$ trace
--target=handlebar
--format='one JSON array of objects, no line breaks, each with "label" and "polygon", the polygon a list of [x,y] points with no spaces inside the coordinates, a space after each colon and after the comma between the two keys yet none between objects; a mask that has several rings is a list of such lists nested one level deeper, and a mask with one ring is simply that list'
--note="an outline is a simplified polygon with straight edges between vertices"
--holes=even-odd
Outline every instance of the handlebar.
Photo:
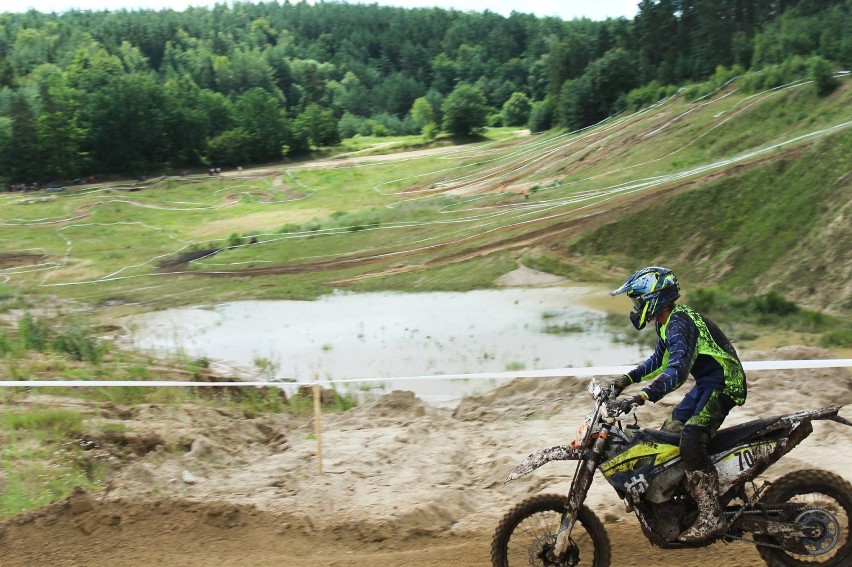
[{"label": "handlebar", "polygon": [[625,413],[620,413],[616,416],[613,418],[620,421],[631,416],[635,416],[636,409],[640,406],[637,404],[631,404],[631,407],[629,411]]}]

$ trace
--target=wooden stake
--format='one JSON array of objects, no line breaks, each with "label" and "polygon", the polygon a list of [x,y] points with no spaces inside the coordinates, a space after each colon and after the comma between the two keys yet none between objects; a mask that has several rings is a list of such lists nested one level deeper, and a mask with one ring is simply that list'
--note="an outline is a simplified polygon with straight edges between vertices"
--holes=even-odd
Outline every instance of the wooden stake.
[{"label": "wooden stake", "polygon": [[319,476],[323,474],[323,468],[322,443],[321,436],[322,432],[321,423],[321,388],[319,382],[315,381],[313,388],[314,396],[314,410],[315,434],[317,445],[317,468]]}]

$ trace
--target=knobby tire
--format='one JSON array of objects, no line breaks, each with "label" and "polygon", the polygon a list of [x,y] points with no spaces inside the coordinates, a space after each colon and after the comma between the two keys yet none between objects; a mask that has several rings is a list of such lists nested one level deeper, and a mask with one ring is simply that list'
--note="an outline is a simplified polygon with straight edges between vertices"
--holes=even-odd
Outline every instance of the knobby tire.
[{"label": "knobby tire", "polygon": [[[531,565],[529,557],[525,558],[517,550],[527,549],[545,536],[554,536],[559,526],[559,519],[564,510],[567,497],[563,495],[547,494],[531,497],[519,503],[503,516],[496,529],[492,540],[491,551],[492,567],[517,567]],[[572,538],[588,537],[591,541],[593,555],[588,557],[588,549],[580,558],[580,567],[611,567],[611,551],[608,536],[598,517],[587,506],[582,506],[578,514],[577,521],[572,532]],[[541,525],[540,529],[523,533],[515,533],[517,528],[526,520],[530,520],[539,516],[555,518],[555,522],[549,522],[547,526]],[[517,558],[510,563],[510,540],[516,550]],[[548,563],[542,563],[542,567],[548,567]],[[519,540],[513,540],[513,536]]]},{"label": "knobby tire", "polygon": [[[839,540],[835,549],[823,555],[806,555],[792,554],[783,550],[758,545],[757,549],[761,557],[769,567],[852,567],[852,539],[850,535],[850,518],[852,518],[852,484],[836,474],[821,470],[800,470],[782,476],[771,485],[761,499],[761,503],[784,503],[797,496],[820,495],[834,501],[841,508],[834,511],[840,524]],[[771,538],[763,540],[772,543]]]}]

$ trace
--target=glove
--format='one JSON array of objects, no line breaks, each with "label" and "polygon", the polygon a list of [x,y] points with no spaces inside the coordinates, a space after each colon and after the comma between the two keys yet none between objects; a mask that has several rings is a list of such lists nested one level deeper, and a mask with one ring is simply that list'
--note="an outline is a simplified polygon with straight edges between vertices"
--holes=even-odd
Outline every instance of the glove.
[{"label": "glove", "polygon": [[616,396],[620,394],[625,388],[634,383],[631,377],[625,374],[620,377],[614,379],[610,381],[609,385],[611,389],[614,389]]},{"label": "glove", "polygon": [[643,393],[641,393],[619,400],[618,404],[618,408],[620,413],[627,413],[631,410],[634,405],[639,406],[643,405],[647,399]]}]

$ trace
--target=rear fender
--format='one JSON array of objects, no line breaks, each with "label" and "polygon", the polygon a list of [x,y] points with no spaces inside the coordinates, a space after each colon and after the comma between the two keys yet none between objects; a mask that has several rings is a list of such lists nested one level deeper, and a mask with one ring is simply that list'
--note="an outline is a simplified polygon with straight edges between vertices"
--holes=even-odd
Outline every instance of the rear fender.
[{"label": "rear fender", "polygon": [[529,473],[551,461],[560,460],[579,460],[583,454],[583,450],[571,448],[570,446],[561,445],[538,450],[527,457],[517,466],[512,471],[504,483],[512,481]]},{"label": "rear fender", "polygon": [[787,415],[781,416],[777,422],[756,433],[756,437],[765,434],[781,427],[786,427],[798,423],[819,420],[828,420],[851,426],[852,422],[838,415],[840,410],[845,407],[842,405],[834,405],[812,410],[803,411]]}]

